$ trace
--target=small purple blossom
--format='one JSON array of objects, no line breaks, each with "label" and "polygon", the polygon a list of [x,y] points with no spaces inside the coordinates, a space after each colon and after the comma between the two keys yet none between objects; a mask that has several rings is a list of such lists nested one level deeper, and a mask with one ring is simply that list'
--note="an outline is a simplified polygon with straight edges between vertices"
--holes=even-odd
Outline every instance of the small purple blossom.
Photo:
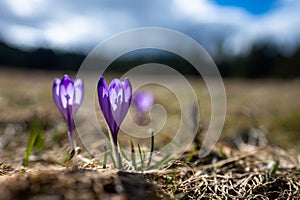
[{"label": "small purple blossom", "polygon": [[104,77],[100,77],[98,84],[98,98],[100,107],[108,125],[112,135],[113,141],[115,146],[117,146],[117,136],[120,126],[126,115],[128,111],[131,101],[132,95],[132,91],[130,82],[128,78],[125,78],[124,82],[121,82],[120,79],[114,78],[108,88]]},{"label": "small purple blossom", "polygon": [[140,124],[142,124],[144,120],[145,116],[145,113],[149,111],[152,107],[154,102],[154,98],[153,95],[147,92],[139,91],[138,93],[137,91],[134,97],[134,103],[137,113],[138,120]]},{"label": "small purple blossom", "polygon": [[148,112],[152,107],[154,102],[154,98],[153,95],[147,92],[139,91],[141,92],[136,92],[135,96],[134,97],[134,104],[138,111],[144,113]]},{"label": "small purple blossom", "polygon": [[62,79],[55,78],[53,85],[53,89],[52,92],[54,100],[58,108],[67,122],[69,130],[69,138],[72,150],[73,151],[75,151],[76,145],[74,136],[73,132],[74,126],[74,119],[77,112],[82,102],[84,93],[83,82],[81,79],[78,79],[74,82],[68,75],[64,75]]}]

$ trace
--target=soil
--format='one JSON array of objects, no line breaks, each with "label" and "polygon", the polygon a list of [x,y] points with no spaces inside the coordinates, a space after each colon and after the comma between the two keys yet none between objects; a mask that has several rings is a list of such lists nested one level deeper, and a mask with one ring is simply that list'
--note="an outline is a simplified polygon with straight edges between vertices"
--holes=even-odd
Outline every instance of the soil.
[{"label": "soil", "polygon": [[143,199],[148,200],[157,199],[161,199],[167,196],[159,187],[149,182],[143,175],[119,171],[95,171],[78,169],[76,170],[61,168],[62,169],[42,170],[34,171],[23,173],[17,173],[6,175],[0,177],[0,199],[6,200],[9,199],[33,199],[31,200],[42,199],[56,200],[65,199],[71,200],[78,199],[84,199],[88,200],[97,199],[113,199],[117,200],[128,199]]}]

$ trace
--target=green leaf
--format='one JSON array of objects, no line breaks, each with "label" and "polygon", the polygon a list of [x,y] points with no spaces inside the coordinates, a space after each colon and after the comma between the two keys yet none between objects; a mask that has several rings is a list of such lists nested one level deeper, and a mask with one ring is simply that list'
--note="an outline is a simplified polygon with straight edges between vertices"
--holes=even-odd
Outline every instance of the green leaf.
[{"label": "green leaf", "polygon": [[197,148],[197,147],[196,143],[193,147],[193,148],[188,157],[185,161],[185,163],[189,163],[193,157]]},{"label": "green leaf", "polygon": [[37,136],[37,133],[36,132],[32,132],[29,139],[27,146],[25,157],[23,160],[22,166],[25,167],[27,167],[29,162],[29,157],[32,151],[32,149],[36,140]]},{"label": "green leaf", "polygon": [[278,159],[276,159],[275,163],[272,168],[269,174],[271,177],[275,174],[278,169],[280,164],[280,160]]},{"label": "green leaf", "polygon": [[43,136],[41,123],[39,117],[36,115],[35,115],[29,125],[30,136],[27,144],[27,148],[26,150],[25,157],[23,160],[22,166],[25,168],[27,167],[29,162],[29,158],[33,148],[34,146],[38,151],[42,150],[44,143],[44,138]]},{"label": "green leaf", "polygon": [[107,148],[108,147],[104,146],[104,153],[103,166],[102,164],[103,169],[106,169],[107,157],[107,152],[108,154],[107,149]]},{"label": "green leaf", "polygon": [[123,157],[125,160],[130,161],[130,160],[126,155],[124,151],[121,147],[119,143],[118,142],[118,147],[120,151],[121,157]]}]

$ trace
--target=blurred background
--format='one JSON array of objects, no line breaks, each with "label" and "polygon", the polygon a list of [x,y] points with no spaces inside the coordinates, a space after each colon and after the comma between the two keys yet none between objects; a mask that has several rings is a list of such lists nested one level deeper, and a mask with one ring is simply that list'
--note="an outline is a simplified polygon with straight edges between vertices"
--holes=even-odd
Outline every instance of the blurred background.
[{"label": "blurred background", "polygon": [[[299,77],[300,52],[299,48],[300,40],[300,2],[296,0],[253,0],[249,1],[239,0],[170,0],[162,1],[158,0],[146,1],[133,0],[129,1],[118,0],[113,2],[106,0],[100,1],[96,0],[80,1],[20,0],[0,0],[0,67],[10,66],[36,69],[55,70],[77,70],[86,55],[99,43],[115,34],[134,28],[154,26],[173,29],[181,32],[191,37],[202,45],[214,59],[223,77],[239,77],[256,78],[267,77],[290,78]],[[125,61],[140,60],[144,58],[140,56]],[[187,73],[194,72],[187,69]],[[181,69],[186,69],[183,65]]]},{"label": "blurred background", "polygon": [[[48,141],[46,148],[52,149],[56,145],[59,150],[63,145],[68,152],[67,128],[61,115],[52,100],[52,85],[54,77],[62,77],[65,72],[74,77],[86,55],[98,44],[116,34],[133,28],[152,27],[168,28],[184,33],[201,44],[215,61],[224,80],[227,97],[227,116],[222,136],[231,135],[249,130],[254,127],[265,133],[270,141],[277,145],[288,148],[299,148],[300,134],[300,91],[300,0],[153,0],[149,1],[133,0],[89,0],[85,1],[65,0],[0,0],[0,149],[10,149],[4,157],[12,158],[16,149],[25,152],[28,135],[31,131],[30,125],[38,116],[40,127]],[[184,59],[166,52],[147,49],[143,51],[131,52],[113,62],[110,69],[114,73],[124,73],[127,69],[142,64],[158,61],[173,67],[185,75],[199,75]],[[204,83],[194,76],[189,76],[200,101],[201,120],[200,129],[206,129],[210,119],[210,98]],[[161,95],[161,90],[153,88],[156,103],[162,103],[177,116],[180,112],[176,99],[170,104],[168,97]],[[23,152],[19,157],[23,159]],[[177,80],[172,80],[175,85]]]}]

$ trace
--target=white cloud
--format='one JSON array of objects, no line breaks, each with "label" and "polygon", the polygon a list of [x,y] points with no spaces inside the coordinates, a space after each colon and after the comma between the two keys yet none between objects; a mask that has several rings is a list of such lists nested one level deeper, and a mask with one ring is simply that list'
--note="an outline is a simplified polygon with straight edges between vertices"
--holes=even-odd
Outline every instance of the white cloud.
[{"label": "white cloud", "polygon": [[31,17],[35,15],[40,14],[40,12],[43,6],[46,2],[46,0],[4,0],[4,2],[17,16],[24,17]]},{"label": "white cloud", "polygon": [[[121,31],[129,29],[128,27],[134,26],[134,21],[129,17],[121,13],[117,13],[105,11],[97,13],[91,13],[87,15],[75,15],[71,13],[63,13],[59,20],[56,19],[52,21],[45,24],[42,29],[45,39],[50,46],[55,48],[59,48],[72,50],[76,49],[81,48],[80,51],[84,51],[91,46],[95,46],[96,45],[113,34],[116,34]],[[118,21],[118,19],[122,19],[122,22]]]},{"label": "white cloud", "polygon": [[19,25],[13,25],[5,28],[6,30],[6,34],[3,34],[5,40],[9,42],[10,44],[18,46],[23,46],[29,48],[33,48],[37,46],[42,46],[43,44],[43,40],[41,30],[31,27]]},{"label": "white cloud", "polygon": [[[16,46],[28,48],[41,47],[51,47],[51,48],[85,52],[112,35],[136,26],[134,17],[128,12],[117,10],[101,8],[94,8],[92,4],[86,4],[88,9],[81,9],[81,4],[76,6],[71,3],[74,1],[65,1],[66,4],[58,4],[44,0],[28,0],[28,5],[26,4],[27,0],[17,0],[17,3],[11,3],[13,1],[5,0],[5,2],[8,6],[12,15],[9,19],[14,23],[10,23],[5,20],[0,21],[2,28],[0,31],[0,36],[7,42]],[[36,16],[35,15],[43,9],[44,14]],[[35,10],[41,6],[40,11]],[[40,3],[40,5],[34,4],[35,3]],[[26,6],[22,7],[24,3]]]},{"label": "white cloud", "polygon": [[229,54],[247,54],[251,49],[252,44],[258,40],[263,39],[268,39],[274,41],[282,52],[287,55],[291,54],[300,43],[300,1],[296,0],[278,0],[278,8],[264,15],[259,16],[255,16],[248,13],[241,8],[221,6],[216,4],[209,0],[169,0],[163,1],[155,0],[141,3],[140,0],[132,0],[130,4],[120,0],[115,3],[111,3],[108,1],[102,1],[92,0],[88,2],[83,2],[68,0],[59,2],[46,0],[4,0],[0,5],[9,8],[0,14],[0,24],[2,28],[0,31],[0,36],[10,43],[20,46],[27,46],[31,47],[46,46],[57,48],[85,51],[95,46],[100,42],[114,34],[133,28],[149,26],[155,26],[171,28],[189,34],[193,34],[194,39],[201,41],[212,52],[217,52],[220,44],[218,43],[223,41],[222,47],[223,51]]},{"label": "white cloud", "polygon": [[[87,17],[77,16],[69,16],[69,17],[62,19],[59,21],[55,21],[47,23],[44,27],[43,32],[46,41],[53,47],[59,48],[63,48],[68,46],[72,46],[77,43],[78,47],[88,40],[95,40],[98,36],[98,38],[102,38],[109,33],[105,28],[105,23],[99,20],[95,23]],[[100,27],[102,31],[95,31],[96,27]]]},{"label": "white cloud", "polygon": [[[224,35],[223,52],[230,54],[242,54],[246,55],[251,49],[252,44],[257,40],[266,39],[272,40],[280,49],[282,46],[282,53],[288,55],[292,53],[300,43],[300,2],[291,0],[280,0],[278,3],[279,7],[271,12],[261,16],[254,16],[236,7],[227,7],[214,4],[210,1],[206,0],[189,0],[191,1],[174,0],[174,5],[175,7],[174,12],[181,13],[180,18],[193,21],[198,25],[215,23],[215,26],[221,25],[226,25],[231,26],[232,33]],[[223,26],[218,27],[221,35]],[[193,28],[197,29],[197,25]]]},{"label": "white cloud", "polygon": [[181,14],[177,15],[187,19],[193,21],[201,23],[208,23],[229,24],[233,24],[237,23],[239,25],[238,21],[246,21],[251,20],[248,18],[250,18],[245,11],[236,7],[228,7],[216,6],[218,5],[212,3],[212,1],[206,0],[191,0],[187,1],[179,0],[174,0],[174,14],[179,13]]}]

